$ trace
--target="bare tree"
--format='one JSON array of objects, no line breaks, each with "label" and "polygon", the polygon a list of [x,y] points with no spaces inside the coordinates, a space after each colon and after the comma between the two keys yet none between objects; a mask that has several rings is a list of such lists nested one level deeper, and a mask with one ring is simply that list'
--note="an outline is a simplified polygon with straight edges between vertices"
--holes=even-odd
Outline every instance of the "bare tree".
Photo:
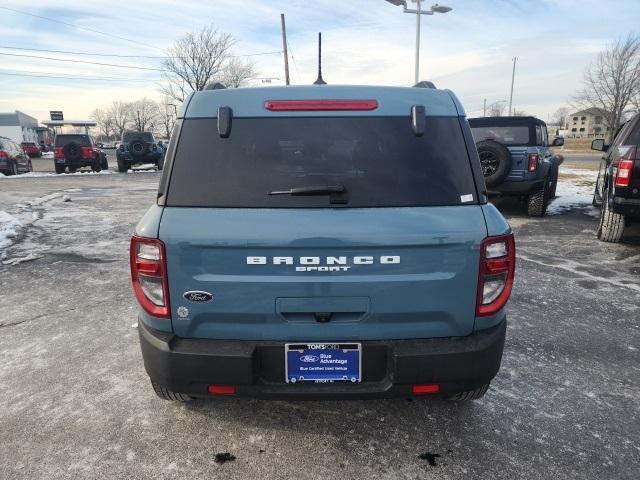
[{"label": "bare tree", "polygon": [[158,121],[159,113],[160,108],[157,103],[145,97],[130,104],[133,126],[138,132],[150,131],[154,130]]},{"label": "bare tree", "polygon": [[97,108],[90,113],[90,118],[96,122],[99,136],[107,138],[111,138],[111,137],[114,132],[114,127],[113,120],[110,115],[109,112],[99,108]]},{"label": "bare tree", "polygon": [[640,35],[635,34],[630,35],[611,44],[603,51],[599,53],[595,61],[589,66],[584,75],[583,87],[576,95],[574,99],[577,104],[584,108],[596,107],[602,110],[605,123],[608,127],[609,139],[622,121],[626,109],[632,100],[640,94]]},{"label": "bare tree", "polygon": [[562,128],[566,125],[566,119],[569,113],[569,107],[561,107],[556,110],[552,116],[551,123]]},{"label": "bare tree", "polygon": [[127,129],[132,120],[132,111],[130,103],[119,101],[114,101],[107,112],[113,125],[113,132],[119,137],[121,137],[123,132]]},{"label": "bare tree", "polygon": [[519,117],[523,117],[528,115],[525,111],[521,110],[518,110],[514,108],[512,111],[512,116]]},{"label": "bare tree", "polygon": [[487,112],[488,116],[493,117],[498,117],[503,116],[506,108],[504,102],[497,101],[488,105],[487,106]]},{"label": "bare tree", "polygon": [[169,139],[176,120],[176,114],[177,106],[170,100],[172,99],[166,96],[162,100],[158,105],[158,113],[157,130],[160,135],[167,139]]},{"label": "bare tree", "polygon": [[237,57],[231,59],[226,63],[220,76],[220,80],[226,87],[237,88],[244,86],[248,80],[254,78],[258,75],[255,64],[249,60],[243,60]]},{"label": "bare tree", "polygon": [[165,84],[161,87],[164,94],[182,103],[187,95],[194,91],[203,90],[212,79],[221,75],[224,65],[229,58],[229,52],[234,40],[230,35],[219,32],[211,26],[203,28],[199,31],[189,33],[175,42],[173,46],[167,49],[167,57],[163,62]]}]

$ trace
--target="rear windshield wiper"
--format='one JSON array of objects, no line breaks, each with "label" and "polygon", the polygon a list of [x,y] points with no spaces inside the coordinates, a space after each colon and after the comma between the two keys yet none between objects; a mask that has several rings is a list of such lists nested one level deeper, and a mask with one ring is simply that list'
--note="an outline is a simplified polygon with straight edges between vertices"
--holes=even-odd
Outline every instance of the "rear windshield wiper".
[{"label": "rear windshield wiper", "polygon": [[290,188],[289,190],[273,191],[269,192],[269,195],[280,195],[303,196],[328,195],[344,193],[346,190],[343,185],[334,185],[332,186],[311,186]]}]

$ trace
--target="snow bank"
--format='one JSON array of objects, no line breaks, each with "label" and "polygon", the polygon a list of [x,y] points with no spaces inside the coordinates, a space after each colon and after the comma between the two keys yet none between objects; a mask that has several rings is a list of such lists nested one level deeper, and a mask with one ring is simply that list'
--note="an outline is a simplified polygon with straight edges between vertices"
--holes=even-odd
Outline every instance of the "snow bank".
[{"label": "snow bank", "polygon": [[42,154],[42,158],[54,159],[54,152],[50,151],[51,152],[43,152]]},{"label": "snow bank", "polygon": [[17,236],[21,224],[16,218],[4,211],[0,211],[0,249],[3,249],[7,247],[12,243],[11,239]]},{"label": "snow bank", "polygon": [[[585,208],[588,215],[599,216],[598,211],[591,206],[596,181],[598,172],[589,170],[581,169],[561,168],[561,172],[556,191],[556,198],[552,200],[547,210],[548,215],[555,215],[564,213],[575,208]],[[580,178],[563,180],[562,174],[575,176]]]}]

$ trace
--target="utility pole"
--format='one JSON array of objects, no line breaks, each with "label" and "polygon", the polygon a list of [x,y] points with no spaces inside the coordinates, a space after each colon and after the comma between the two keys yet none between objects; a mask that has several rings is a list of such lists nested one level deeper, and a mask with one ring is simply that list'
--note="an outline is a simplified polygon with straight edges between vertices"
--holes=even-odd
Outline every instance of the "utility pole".
[{"label": "utility pole", "polygon": [[415,69],[414,84],[416,84],[420,81],[419,74],[420,48],[421,24],[421,0],[417,0],[416,27],[416,38],[415,61]]},{"label": "utility pole", "polygon": [[509,116],[513,115],[512,114],[512,109],[513,91],[514,85],[515,71],[517,59],[517,57],[513,57],[513,66],[512,75],[511,86],[509,104]]},{"label": "utility pole", "polygon": [[483,107],[483,117],[486,117],[486,102],[487,102],[486,98],[484,98]]},{"label": "utility pole", "polygon": [[285,77],[286,85],[290,85],[289,67],[288,58],[288,51],[286,34],[285,15],[281,12],[281,24],[283,43],[284,59],[285,73]]}]

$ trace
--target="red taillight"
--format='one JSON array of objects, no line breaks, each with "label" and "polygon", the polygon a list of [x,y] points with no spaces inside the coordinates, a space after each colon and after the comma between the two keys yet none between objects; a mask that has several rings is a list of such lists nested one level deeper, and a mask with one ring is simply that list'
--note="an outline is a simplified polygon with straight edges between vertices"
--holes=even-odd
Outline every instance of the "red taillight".
[{"label": "red taillight", "polygon": [[539,163],[539,154],[535,153],[532,153],[528,155],[528,171],[532,172],[536,170],[537,170]]},{"label": "red taillight", "polygon": [[168,283],[166,263],[165,246],[160,240],[132,236],[130,250],[130,263],[133,286],[136,297],[142,308],[151,315],[162,318],[170,318],[170,313]]},{"label": "red taillight", "polygon": [[272,111],[364,111],[377,109],[378,105],[377,100],[269,100],[264,103],[266,109]]},{"label": "red taillight", "polygon": [[64,155],[63,148],[62,146],[55,146],[54,149],[54,158],[57,159],[64,159]]},{"label": "red taillight", "polygon": [[8,155],[6,151],[0,150],[0,159],[8,159]]},{"label": "red taillight", "polygon": [[631,178],[634,166],[634,161],[627,159],[623,159],[619,161],[615,178],[615,186],[624,187],[629,187]]},{"label": "red taillight", "polygon": [[439,393],[440,389],[438,384],[428,384],[424,385],[414,385],[412,388],[412,393],[415,395]]},{"label": "red taillight", "polygon": [[82,158],[85,159],[92,159],[94,155],[93,149],[92,147],[84,146],[82,147],[81,148],[82,154]]},{"label": "red taillight", "polygon": [[488,237],[482,241],[480,249],[480,263],[476,312],[476,316],[488,316],[496,313],[504,307],[509,298],[512,289],[515,267],[515,243],[513,233],[504,236]]},{"label": "red taillight", "polygon": [[236,391],[235,387],[233,386],[213,385],[209,385],[208,388],[208,393],[212,395],[235,395]]}]

